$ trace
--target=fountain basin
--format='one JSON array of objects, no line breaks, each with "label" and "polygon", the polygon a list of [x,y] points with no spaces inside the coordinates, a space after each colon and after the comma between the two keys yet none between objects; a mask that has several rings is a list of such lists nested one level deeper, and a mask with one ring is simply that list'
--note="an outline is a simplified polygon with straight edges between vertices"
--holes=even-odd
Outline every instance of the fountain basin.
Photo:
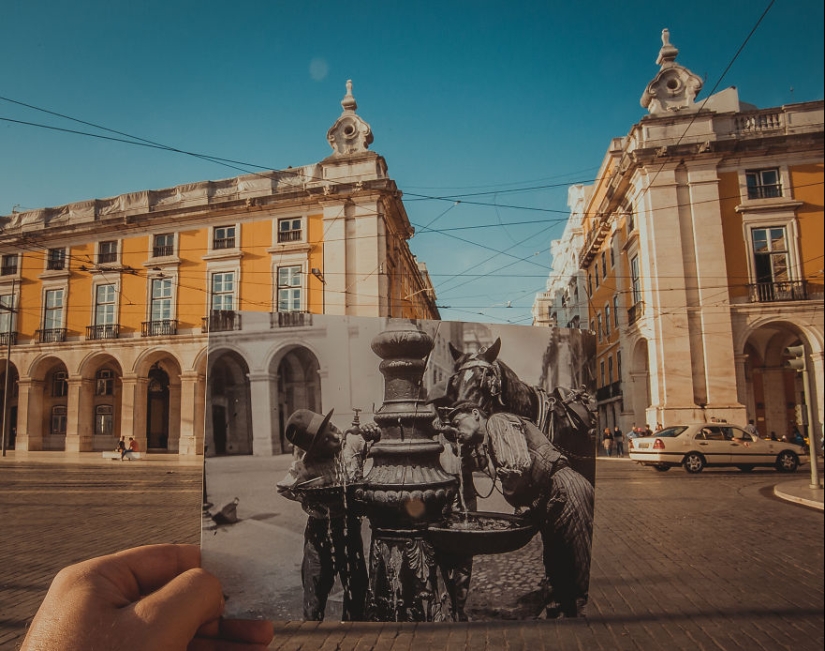
[{"label": "fountain basin", "polygon": [[440,551],[464,555],[494,554],[510,552],[519,549],[528,543],[538,530],[537,526],[522,517],[510,514],[490,512],[469,512],[467,513],[453,513],[439,523],[428,528],[428,536],[433,546]]}]

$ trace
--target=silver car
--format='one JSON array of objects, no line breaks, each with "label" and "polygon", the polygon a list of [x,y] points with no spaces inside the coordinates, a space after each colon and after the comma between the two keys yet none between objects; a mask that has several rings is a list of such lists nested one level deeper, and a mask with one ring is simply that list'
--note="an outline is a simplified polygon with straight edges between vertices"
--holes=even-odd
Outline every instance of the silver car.
[{"label": "silver car", "polygon": [[707,466],[733,466],[747,472],[758,466],[774,467],[781,472],[794,472],[800,465],[809,462],[808,453],[805,447],[785,441],[763,439],[737,426],[726,423],[693,423],[669,427],[648,437],[637,438],[629,441],[628,450],[630,459],[665,472],[672,467],[683,466],[688,473],[699,473]]}]

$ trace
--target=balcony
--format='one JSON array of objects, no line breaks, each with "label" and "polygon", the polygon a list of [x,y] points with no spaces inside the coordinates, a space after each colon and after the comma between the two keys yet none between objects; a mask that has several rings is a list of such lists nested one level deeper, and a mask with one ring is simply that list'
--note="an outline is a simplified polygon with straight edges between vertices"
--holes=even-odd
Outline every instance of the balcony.
[{"label": "balcony", "polygon": [[642,316],[644,308],[644,301],[639,301],[628,309],[628,327],[634,323]]},{"label": "balcony", "polygon": [[157,258],[162,257],[171,257],[174,253],[174,249],[173,245],[157,245],[153,247],[153,257]]},{"label": "balcony", "polygon": [[94,340],[117,339],[119,336],[119,324],[104,324],[102,325],[91,325],[86,327],[86,340]]},{"label": "balcony", "polygon": [[753,303],[808,300],[807,283],[804,279],[797,281],[788,281],[748,284],[749,296],[749,301]]},{"label": "balcony", "polygon": [[177,335],[178,320],[173,319],[167,320],[158,320],[142,322],[141,331],[141,336],[145,337],[150,336],[162,336]]},{"label": "balcony", "polygon": [[312,314],[308,312],[278,312],[270,314],[270,324],[272,328],[279,327],[303,327],[312,325]]},{"label": "balcony", "polygon": [[116,251],[112,252],[100,252],[97,257],[97,263],[98,265],[110,263],[116,263],[118,258],[117,257],[117,252]]},{"label": "balcony", "polygon": [[229,237],[213,238],[213,250],[220,250],[231,249],[235,248],[235,236],[227,236]]},{"label": "balcony", "polygon": [[0,332],[0,346],[5,347],[17,344],[17,333],[12,331],[13,332]]},{"label": "balcony", "polygon": [[203,317],[202,322],[202,333],[216,332],[237,331],[241,330],[241,314],[234,311],[224,310],[215,310],[207,317]]},{"label": "balcony", "polygon": [[612,398],[622,397],[621,382],[617,381],[597,389],[596,394],[596,398],[597,402],[603,402]]},{"label": "balcony", "polygon": [[298,242],[302,240],[302,230],[298,229],[299,230],[280,231],[278,234],[278,243]]},{"label": "balcony", "polygon": [[8,276],[17,274],[18,267],[16,263],[14,264],[5,264],[0,267],[0,276]]},{"label": "balcony", "polygon": [[35,331],[35,340],[39,343],[57,343],[64,342],[66,338],[66,328],[53,328],[51,329],[39,329]]}]

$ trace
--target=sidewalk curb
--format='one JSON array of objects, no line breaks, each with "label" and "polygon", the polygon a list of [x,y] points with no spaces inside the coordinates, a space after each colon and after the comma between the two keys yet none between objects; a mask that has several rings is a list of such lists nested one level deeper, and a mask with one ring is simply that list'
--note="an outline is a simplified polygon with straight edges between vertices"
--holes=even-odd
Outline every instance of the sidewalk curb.
[{"label": "sidewalk curb", "polygon": [[[774,487],[774,493],[776,497],[791,502],[799,504],[825,512],[825,506],[823,503],[823,489],[810,488],[808,482],[803,486],[801,481],[794,484],[788,484],[778,485]],[[809,497],[806,493],[810,493]]]}]

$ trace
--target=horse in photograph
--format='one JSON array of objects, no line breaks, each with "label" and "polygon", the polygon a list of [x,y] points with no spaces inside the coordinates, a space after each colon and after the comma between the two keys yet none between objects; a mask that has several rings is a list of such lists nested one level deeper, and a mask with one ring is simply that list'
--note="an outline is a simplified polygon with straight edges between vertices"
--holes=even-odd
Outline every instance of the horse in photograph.
[{"label": "horse in photograph", "polygon": [[508,412],[530,419],[560,452],[566,456],[572,468],[589,480],[591,484],[595,484],[595,416],[591,407],[591,397],[584,389],[574,390],[558,386],[549,393],[540,387],[531,386],[519,379],[516,373],[498,358],[502,342],[499,337],[493,344],[474,353],[463,353],[450,344],[449,348],[454,361],[454,371],[447,384],[447,396],[451,403],[472,402],[488,413]]}]

